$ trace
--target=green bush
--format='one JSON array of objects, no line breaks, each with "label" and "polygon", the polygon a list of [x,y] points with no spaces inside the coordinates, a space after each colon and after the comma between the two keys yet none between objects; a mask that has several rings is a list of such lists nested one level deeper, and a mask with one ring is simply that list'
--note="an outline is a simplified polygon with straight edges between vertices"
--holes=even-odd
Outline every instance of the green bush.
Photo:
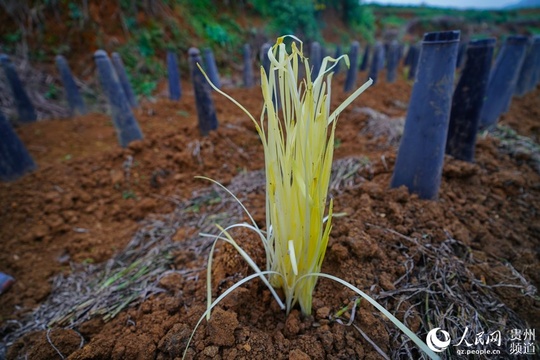
[{"label": "green bush", "polygon": [[0,36],[0,42],[1,42],[4,49],[3,50],[8,53],[14,53],[16,48],[17,44],[22,41],[22,31],[19,29],[13,32],[7,33],[6,33]]},{"label": "green bush", "polygon": [[353,32],[358,34],[363,38],[370,42],[373,42],[375,31],[375,17],[371,8],[366,6],[361,5],[360,0],[345,0],[335,1],[327,0],[327,5],[333,7],[340,14],[342,19],[353,31]]},{"label": "green bush", "polygon": [[163,62],[156,57],[156,52],[165,50],[166,46],[164,36],[163,29],[152,23],[149,27],[137,31],[129,41],[118,49],[118,52],[121,56],[125,65],[131,83],[137,95],[151,96],[157,85],[157,81],[166,75],[166,71]]},{"label": "green bush", "polygon": [[182,7],[186,14],[185,18],[198,36],[206,41],[206,45],[212,47],[216,46],[223,47],[234,47],[241,43],[241,36],[245,31],[237,25],[235,21],[226,15],[221,15],[217,14],[215,4],[210,0],[188,1],[190,0],[176,0],[176,3]]},{"label": "green bush", "polygon": [[249,0],[249,2],[256,12],[270,20],[268,30],[273,35],[292,34],[308,40],[320,40],[320,36],[319,25],[316,17],[317,13],[315,1],[311,0],[293,0],[289,1],[277,0],[266,1],[256,0]]},{"label": "green bush", "polygon": [[356,32],[357,32],[365,39],[369,42],[373,42],[375,37],[375,29],[376,31],[375,22],[375,16],[373,12],[370,8],[363,6],[359,6],[356,11],[356,16],[354,21],[351,25]]},{"label": "green bush", "polygon": [[406,24],[409,21],[406,19],[404,19],[394,15],[391,15],[386,17],[381,20],[381,24],[385,25],[387,27],[398,27],[398,28]]}]

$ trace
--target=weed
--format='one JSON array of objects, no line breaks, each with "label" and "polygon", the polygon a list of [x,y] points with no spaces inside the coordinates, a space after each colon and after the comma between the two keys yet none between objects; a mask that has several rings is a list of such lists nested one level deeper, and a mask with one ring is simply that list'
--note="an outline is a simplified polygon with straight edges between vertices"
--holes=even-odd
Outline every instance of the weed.
[{"label": "weed", "polygon": [[130,190],[126,190],[122,192],[122,197],[124,200],[131,199],[137,199],[137,197],[134,191]]},{"label": "weed", "polygon": [[45,96],[46,99],[57,99],[59,98],[60,90],[55,84],[51,83],[48,86],[48,88],[44,96]]},{"label": "weed", "polygon": [[3,49],[6,53],[14,53],[16,48],[17,44],[22,41],[22,31],[20,29],[16,30],[16,31],[4,34],[0,37]]}]

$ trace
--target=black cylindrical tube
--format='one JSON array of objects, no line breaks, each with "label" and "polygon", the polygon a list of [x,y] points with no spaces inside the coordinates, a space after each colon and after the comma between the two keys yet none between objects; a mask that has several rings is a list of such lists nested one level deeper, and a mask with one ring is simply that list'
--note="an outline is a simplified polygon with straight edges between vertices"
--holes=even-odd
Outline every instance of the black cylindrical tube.
[{"label": "black cylindrical tube", "polygon": [[138,103],[137,98],[134,92],[128,77],[122,60],[119,54],[115,52],[111,54],[112,63],[113,65],[125,95],[131,107],[134,108],[138,107]]},{"label": "black cylindrical tube", "polygon": [[413,81],[416,77],[420,55],[421,49],[421,45],[417,44],[413,44],[410,49],[411,53],[410,57],[409,68],[408,79]]},{"label": "black cylindrical tube", "polygon": [[366,47],[365,52],[364,52],[360,66],[360,71],[366,71],[369,65],[369,60],[371,48],[371,46],[369,43]]},{"label": "black cylindrical tube", "polygon": [[459,42],[460,31],[425,33],[419,60],[418,74],[413,87],[403,135],[401,140],[391,183],[392,188],[404,185],[412,192],[425,199],[433,199],[437,198],[441,179],[451,102],[456,59]]},{"label": "black cylindrical tube", "polygon": [[182,91],[179,71],[177,57],[176,53],[171,50],[167,51],[167,72],[168,76],[169,98],[171,100],[178,101],[182,95]]},{"label": "black cylindrical tube", "polygon": [[386,76],[387,78],[387,82],[392,83],[396,82],[397,74],[397,68],[399,61],[399,45],[397,41],[393,41],[388,45],[388,50],[386,68],[387,72]]},{"label": "black cylindrical tube", "polygon": [[211,82],[219,89],[221,88],[221,84],[218,70],[214,55],[210,48],[204,48],[204,68]]},{"label": "black cylindrical tube", "polygon": [[68,64],[66,60],[62,55],[58,55],[55,59],[56,65],[59,72],[62,83],[63,84],[71,115],[83,115],[87,113],[86,106],[83,99],[80,94],[79,89],[73,77],[70,69]]},{"label": "black cylindrical tube", "polygon": [[458,53],[456,61],[456,69],[461,69],[466,59],[467,42],[462,42],[459,47],[458,49]]},{"label": "black cylindrical tube", "polygon": [[261,65],[265,71],[267,77],[268,75],[269,77],[270,61],[268,55],[268,51],[270,50],[271,46],[269,43],[264,43],[261,47],[260,53],[260,57]]},{"label": "black cylindrical tube", "polygon": [[446,147],[446,152],[458,159],[470,162],[474,161],[476,138],[480,114],[482,107],[489,76],[495,43],[495,39],[483,39],[470,42],[467,49],[465,66],[453,95],[451,113],[449,123]]},{"label": "black cylindrical tube", "polygon": [[322,52],[320,44],[317,42],[313,42],[311,45],[310,54],[310,58],[309,58],[312,69],[311,70],[311,78],[313,82],[318,75],[321,67],[322,57]]},{"label": "black cylindrical tube", "polygon": [[200,51],[196,48],[190,48],[188,52],[189,56],[189,61],[191,73],[191,78],[194,90],[198,117],[199,131],[202,136],[207,136],[209,132],[218,128],[218,122],[214,104],[211,95],[211,88],[203,74],[197,65],[201,63]]},{"label": "black cylindrical tube", "polygon": [[18,121],[23,122],[33,122],[37,120],[37,114],[33,105],[25,89],[23,84],[18,75],[14,65],[6,54],[0,54],[0,61],[14,98],[18,114]]},{"label": "black cylindrical tube", "polygon": [[[334,58],[337,59],[341,56],[342,56],[342,49],[340,45],[337,45],[336,48]],[[335,66],[333,70],[334,75],[335,74],[338,74],[340,70],[341,65],[341,61],[339,61]]]},{"label": "black cylindrical tube", "polygon": [[344,92],[348,92],[353,90],[356,84],[356,81],[358,69],[358,54],[360,50],[360,45],[358,41],[352,41],[349,53],[350,66],[348,70],[344,87]]},{"label": "black cylindrical tube", "polygon": [[97,67],[102,88],[108,100],[114,125],[116,130],[119,142],[122,147],[126,147],[131,141],[143,139],[143,136],[138,124],[131,110],[131,108],[117,75],[106,52],[102,50],[97,50],[94,55],[94,59]]},{"label": "black cylindrical tube", "polygon": [[408,46],[405,57],[404,57],[403,61],[403,65],[406,66],[410,66],[412,53],[412,45],[408,45]]},{"label": "black cylindrical tube", "polygon": [[[536,57],[534,70],[533,74],[529,83],[529,91],[532,91],[540,82],[540,46],[535,46],[537,55]],[[537,44],[540,43],[540,35],[536,35],[533,39],[533,42]]]},{"label": "black cylindrical tube", "polygon": [[535,87],[531,85],[534,83],[536,69],[540,67],[540,37],[536,37],[531,39],[531,43],[529,47],[520,70],[515,90],[515,95],[522,96],[526,94],[531,91]]},{"label": "black cylindrical tube", "polygon": [[3,114],[0,111],[0,181],[12,181],[17,179],[26,173],[35,169],[36,165],[24,145]]},{"label": "black cylindrical tube", "polygon": [[481,128],[489,128],[495,125],[499,117],[506,111],[510,104],[524,58],[528,39],[526,36],[511,36],[506,39],[505,43],[498,56],[489,80],[485,99],[481,113],[480,122]]},{"label": "black cylindrical tube", "polygon": [[380,59],[384,57],[384,49],[383,45],[379,42],[375,44],[373,53],[371,61],[369,75],[368,77],[372,79],[373,81],[373,85],[377,83],[378,77],[379,72],[381,68],[381,63],[385,63],[383,62],[385,61]]},{"label": "black cylindrical tube", "polygon": [[252,61],[251,48],[249,44],[245,44],[243,47],[243,87],[250,88],[254,86],[253,63]]}]

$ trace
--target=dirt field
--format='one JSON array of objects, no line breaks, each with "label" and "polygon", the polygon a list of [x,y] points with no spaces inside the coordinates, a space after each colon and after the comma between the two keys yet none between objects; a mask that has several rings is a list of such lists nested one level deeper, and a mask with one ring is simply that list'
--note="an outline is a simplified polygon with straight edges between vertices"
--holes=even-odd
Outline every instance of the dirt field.
[{"label": "dirt field", "polygon": [[[198,237],[199,231],[212,231],[214,221],[225,226],[246,218],[228,196],[195,175],[208,176],[233,189],[261,226],[265,225],[262,147],[251,121],[229,101],[214,93],[220,127],[207,138],[199,138],[193,94],[187,82],[180,102],[162,99],[144,103],[134,112],[146,138],[123,149],[118,146],[110,117],[103,114],[34,123],[16,129],[40,168],[16,182],[0,184],[0,271],[13,275],[18,281],[0,300],[1,335],[8,346],[7,359],[172,359],[181,357],[192,329],[206,306],[205,278],[209,241]],[[395,85],[381,82],[369,89],[341,115],[337,128],[335,178],[332,191],[336,211],[348,214],[335,220],[322,271],[345,279],[376,298],[423,339],[432,327],[442,327],[458,338],[467,326],[473,333],[501,330],[505,337],[510,329],[540,328],[540,303],[536,289],[540,284],[540,184],[538,147],[499,131],[496,135],[482,134],[478,142],[476,162],[472,165],[446,157],[439,200],[423,201],[403,188],[389,189],[399,136],[412,86],[401,77]],[[420,357],[417,348],[371,306],[362,300],[350,327],[335,321],[334,314],[353,302],[353,292],[322,278],[315,289],[313,317],[302,317],[297,309],[286,317],[259,279],[247,284],[220,303],[209,324],[202,322],[187,353],[189,358],[245,359],[380,359],[385,352],[392,358]],[[537,142],[540,138],[540,88],[514,102],[501,122]],[[213,269],[214,295],[251,273],[246,263],[229,246],[218,246]],[[258,117],[262,102],[259,89],[225,89]],[[264,264],[264,248],[252,234],[240,231],[235,235],[260,265]],[[135,259],[142,257],[150,269],[144,281],[126,271],[103,286],[118,268],[129,268]],[[95,309],[104,302],[128,305],[117,313],[109,306],[107,320]],[[344,99],[342,74],[334,81],[333,104]],[[362,110],[366,106],[389,117],[375,122]],[[133,283],[124,287],[121,282],[133,275]],[[47,321],[58,320],[47,330]],[[499,347],[507,352],[507,342]]]}]

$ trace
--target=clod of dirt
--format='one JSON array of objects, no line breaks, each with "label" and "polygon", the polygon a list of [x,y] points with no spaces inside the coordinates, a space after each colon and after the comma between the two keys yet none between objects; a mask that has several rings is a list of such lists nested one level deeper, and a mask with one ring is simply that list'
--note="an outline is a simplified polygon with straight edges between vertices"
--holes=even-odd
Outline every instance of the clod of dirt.
[{"label": "clod of dirt", "polygon": [[26,359],[45,360],[67,357],[82,347],[84,343],[82,336],[73,330],[65,329],[57,329],[53,330],[30,333],[19,339],[8,351],[7,358],[15,359],[18,355],[25,354]]},{"label": "clod of dirt", "polygon": [[328,318],[330,314],[330,308],[326,306],[325,306],[316,310],[316,314],[318,319],[328,319]]},{"label": "clod of dirt", "polygon": [[285,325],[285,335],[288,336],[298,335],[300,333],[301,327],[300,313],[299,311],[295,309],[296,310],[292,310],[287,318]]},{"label": "clod of dirt", "polygon": [[159,342],[158,346],[159,354],[158,359],[174,359],[178,357],[181,357],[188,339],[193,329],[191,329],[188,325],[184,324],[175,324],[166,334]]},{"label": "clod of dirt", "polygon": [[289,354],[289,360],[311,360],[311,357],[301,350],[299,349],[293,349]]},{"label": "clod of dirt", "polygon": [[207,327],[208,340],[212,344],[220,346],[232,346],[235,342],[234,330],[238,327],[239,324],[236,313],[231,311],[226,311],[219,308],[216,308],[213,312]]},{"label": "clod of dirt", "polygon": [[111,355],[111,359],[118,360],[124,359],[145,360],[151,360],[155,358],[156,346],[151,337],[146,334],[130,334],[122,335],[122,342],[117,342],[112,351]]}]

